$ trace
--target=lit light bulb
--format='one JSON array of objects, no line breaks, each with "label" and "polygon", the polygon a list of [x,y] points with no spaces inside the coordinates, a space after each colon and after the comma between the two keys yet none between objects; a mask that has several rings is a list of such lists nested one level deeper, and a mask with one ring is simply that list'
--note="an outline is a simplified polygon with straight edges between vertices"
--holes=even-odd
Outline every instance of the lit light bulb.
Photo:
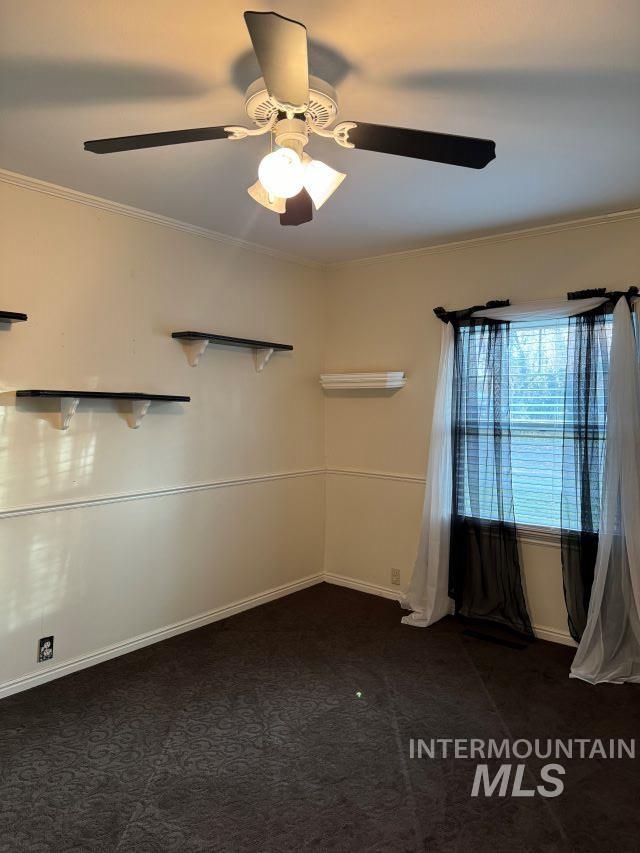
[{"label": "lit light bulb", "polygon": [[265,156],[260,163],[258,171],[259,181],[270,196],[277,198],[290,198],[297,195],[303,187],[304,171],[300,158],[293,149],[283,147]]}]

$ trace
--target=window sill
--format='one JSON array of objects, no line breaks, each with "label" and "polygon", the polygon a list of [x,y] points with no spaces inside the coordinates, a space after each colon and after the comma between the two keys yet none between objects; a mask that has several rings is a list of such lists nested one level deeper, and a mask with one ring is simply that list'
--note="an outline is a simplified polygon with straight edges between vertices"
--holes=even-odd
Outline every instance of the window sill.
[{"label": "window sill", "polygon": [[[518,542],[523,542],[561,548],[561,529],[549,526],[542,526],[515,522],[516,533]],[[465,516],[469,518],[488,526],[497,523],[498,519],[489,519],[476,516]]]},{"label": "window sill", "polygon": [[519,542],[548,546],[547,547],[561,548],[561,532],[558,528],[546,527],[524,524],[516,524]]}]

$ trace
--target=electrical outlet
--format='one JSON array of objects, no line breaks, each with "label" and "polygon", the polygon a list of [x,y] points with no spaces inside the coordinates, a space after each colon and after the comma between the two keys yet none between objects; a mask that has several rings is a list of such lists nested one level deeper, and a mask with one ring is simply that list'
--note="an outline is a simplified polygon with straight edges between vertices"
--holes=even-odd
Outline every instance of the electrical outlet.
[{"label": "electrical outlet", "polygon": [[391,568],[391,583],[394,585],[400,585],[401,579],[400,570],[396,568]]},{"label": "electrical outlet", "polygon": [[54,637],[53,636],[44,637],[39,640],[38,649],[38,662],[46,662],[52,660],[53,656]]}]

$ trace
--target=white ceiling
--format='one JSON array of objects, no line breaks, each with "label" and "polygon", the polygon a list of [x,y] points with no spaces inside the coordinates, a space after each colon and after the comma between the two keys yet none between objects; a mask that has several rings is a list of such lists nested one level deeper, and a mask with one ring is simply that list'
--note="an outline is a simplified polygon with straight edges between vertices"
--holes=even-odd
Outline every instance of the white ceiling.
[{"label": "white ceiling", "polygon": [[[327,0],[268,3],[225,0],[0,0],[0,167],[158,213],[304,257],[330,262],[406,249],[456,239],[640,206],[640,3],[636,0]],[[257,206],[246,194],[266,147],[265,138],[211,142],[101,156],[83,152],[84,139],[211,125],[244,123],[242,88],[259,75],[241,13],[247,8],[276,11],[304,22],[309,32],[312,71],[336,84],[342,118],[494,138],[498,158],[481,172],[361,151],[345,151],[330,141],[314,138],[308,150],[349,176],[312,223],[296,228],[281,228],[277,216]]]}]

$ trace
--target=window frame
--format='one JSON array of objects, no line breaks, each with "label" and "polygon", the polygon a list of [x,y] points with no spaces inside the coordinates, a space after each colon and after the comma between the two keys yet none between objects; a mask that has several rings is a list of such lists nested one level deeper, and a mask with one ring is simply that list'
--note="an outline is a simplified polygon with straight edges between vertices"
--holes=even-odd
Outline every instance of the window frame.
[{"label": "window frame", "polygon": [[[516,516],[514,520],[518,538],[522,542],[542,545],[559,548],[561,547],[562,528],[553,524],[544,525],[528,522],[519,522]],[[537,329],[556,325],[560,320],[543,320],[539,322],[528,320],[523,322],[515,321],[511,324],[515,327],[523,327],[531,329]],[[496,519],[470,514],[469,517],[490,523]],[[518,431],[518,426],[514,427],[513,421],[510,419],[509,425],[511,436]],[[537,426],[543,430],[547,427],[545,422],[538,422]],[[606,440],[606,417],[605,419],[603,441]],[[567,323],[570,324],[570,317],[566,317]],[[565,370],[565,383],[566,381],[566,368]],[[452,487],[456,488],[455,482]],[[487,429],[491,428],[487,424]]]}]

